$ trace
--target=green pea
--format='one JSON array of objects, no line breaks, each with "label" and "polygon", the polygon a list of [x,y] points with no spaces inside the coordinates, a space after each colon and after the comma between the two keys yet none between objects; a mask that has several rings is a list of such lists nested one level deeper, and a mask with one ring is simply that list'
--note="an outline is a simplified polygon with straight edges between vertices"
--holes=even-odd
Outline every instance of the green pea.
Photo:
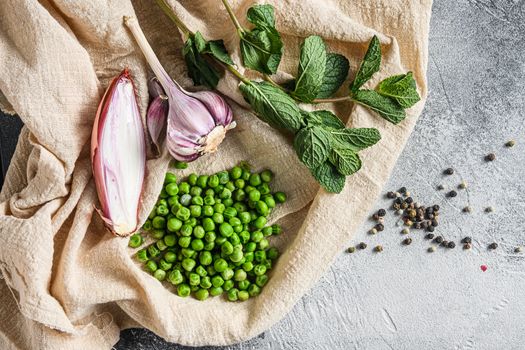
[{"label": "green pea", "polygon": [[228,265],[227,261],[221,258],[219,259],[217,259],[214,263],[214,267],[217,272],[220,273],[224,271],[228,268]]},{"label": "green pea", "polygon": [[229,175],[227,171],[222,171],[216,174],[219,178],[219,183],[223,185],[227,183],[229,180]]},{"label": "green pea", "polygon": [[170,270],[172,268],[172,264],[168,262],[163,259],[160,259],[159,264],[159,268],[165,271]]},{"label": "green pea", "polygon": [[177,184],[175,183],[168,183],[165,187],[165,189],[169,196],[174,196],[178,194],[179,193],[179,189]]},{"label": "green pea", "polygon": [[226,208],[223,214],[224,217],[228,219],[235,217],[237,215],[237,211],[236,209],[232,207],[227,207],[229,208]]},{"label": "green pea", "polygon": [[203,205],[203,215],[207,217],[211,217],[214,213],[213,207],[209,205],[205,205],[204,207]]},{"label": "green pea", "polygon": [[183,221],[188,220],[191,214],[190,210],[188,208],[182,207],[177,210],[176,214],[175,214],[177,218]]},{"label": "green pea", "polygon": [[274,208],[276,207],[276,203],[274,199],[271,195],[269,195],[264,198],[264,202],[265,202],[268,208]]},{"label": "green pea", "polygon": [[251,210],[252,211],[249,211],[251,217],[251,221],[255,221],[259,216],[255,211]]},{"label": "green pea", "polygon": [[239,293],[238,289],[234,288],[228,290],[227,294],[228,300],[233,302],[238,300],[238,293]]},{"label": "green pea", "polygon": [[199,255],[199,261],[201,264],[202,265],[206,266],[211,264],[213,260],[212,261],[212,256],[210,252],[208,251],[202,251]]},{"label": "green pea", "polygon": [[175,174],[169,172],[165,174],[164,184],[175,183],[177,182],[177,178]]},{"label": "green pea", "polygon": [[191,237],[187,236],[182,236],[184,237],[180,237],[178,241],[178,245],[183,248],[186,248],[190,246],[191,242]]},{"label": "green pea", "polygon": [[208,185],[210,188],[214,188],[218,186],[219,184],[219,177],[216,175],[211,175],[208,180]]},{"label": "green pea", "polygon": [[264,238],[264,236],[262,232],[257,230],[258,231],[253,231],[251,234],[251,241],[258,243],[259,242]]},{"label": "green pea", "polygon": [[211,241],[213,242],[206,242],[204,246],[204,250],[209,251],[213,250],[215,246],[215,242]]},{"label": "green pea", "polygon": [[154,207],[150,213],[148,217],[150,220],[154,218],[157,214],[156,209],[157,209],[155,205]]},{"label": "green pea", "polygon": [[193,186],[190,190],[190,195],[193,197],[197,196],[201,196],[202,192],[202,188],[197,186]]},{"label": "green pea", "polygon": [[231,290],[234,286],[234,281],[232,280],[226,280],[228,281],[224,281],[223,287],[222,285],[223,290],[227,291]]},{"label": "green pea", "polygon": [[215,191],[213,189],[209,188],[205,191],[205,196],[213,196],[211,197],[215,196]]},{"label": "green pea", "polygon": [[246,224],[250,222],[251,220],[251,216],[249,212],[245,211],[243,212],[241,212],[238,216],[241,222],[241,223]]},{"label": "green pea", "polygon": [[144,262],[148,261],[148,253],[146,249],[140,249],[136,254],[137,259],[142,262]]},{"label": "green pea", "polygon": [[164,217],[160,216],[156,216],[152,221],[152,224],[153,228],[158,229],[164,229],[166,226],[166,220]]},{"label": "green pea", "polygon": [[198,177],[197,174],[193,173],[191,173],[188,177],[187,182],[188,180],[188,182],[191,186],[195,186],[197,182]]},{"label": "green pea", "polygon": [[[220,184],[218,186],[214,188],[215,193],[218,194],[224,189],[224,186]],[[216,202],[220,203],[220,198],[216,198]]]},{"label": "green pea", "polygon": [[201,278],[200,277],[197,273],[193,273],[193,272],[188,275],[188,278],[190,286],[198,286],[200,283]]},{"label": "green pea", "polygon": [[211,277],[205,276],[203,277],[201,277],[201,279],[200,284],[201,288],[207,289],[211,288],[212,284],[210,278]]},{"label": "green pea", "polygon": [[248,195],[249,200],[253,202],[256,202],[260,200],[260,196],[261,196],[260,192],[258,190],[254,189],[255,190],[250,191]]},{"label": "green pea", "polygon": [[181,235],[186,237],[191,236],[193,229],[189,224],[184,224],[179,231]]},{"label": "green pea", "polygon": [[262,261],[266,260],[266,252],[263,250],[258,250],[254,252],[255,261],[261,263],[259,262],[264,262]]},{"label": "green pea", "polygon": [[247,272],[251,271],[252,270],[254,266],[252,262],[246,262],[242,264],[242,269]]},{"label": "green pea", "polygon": [[179,203],[179,197],[180,196],[176,195],[168,198],[167,202],[167,206],[170,208],[174,205]]},{"label": "green pea", "polygon": [[169,197],[169,196],[163,187],[159,195],[160,198],[164,199],[168,197]]},{"label": "green pea", "polygon": [[153,275],[157,280],[162,281],[165,279],[166,275],[166,271],[161,269],[157,269],[154,273]]},{"label": "green pea", "polygon": [[245,180],[243,181],[248,181],[250,178],[251,172],[249,170],[245,169],[244,168],[241,176],[241,179]]},{"label": "green pea", "polygon": [[138,248],[143,242],[143,238],[140,234],[136,233],[131,236],[128,243],[129,247],[134,248]]},{"label": "green pea", "polygon": [[247,243],[250,239],[250,233],[247,231],[242,231],[239,233],[239,237],[242,244],[243,244]]},{"label": "green pea", "polygon": [[232,207],[236,210],[238,214],[237,215],[240,213],[248,210],[248,208],[245,204],[240,202],[235,202]]},{"label": "green pea", "polygon": [[182,267],[187,271],[192,271],[194,268],[196,264],[195,260],[194,260],[190,258],[186,258],[182,260]]},{"label": "green pea", "polygon": [[175,215],[180,208],[183,207],[182,204],[178,203],[176,203],[171,206],[171,214]]},{"label": "green pea", "polygon": [[268,183],[272,181],[273,177],[273,173],[269,170],[268,169],[261,172],[260,176],[262,181],[266,183]]},{"label": "green pea", "polygon": [[[228,268],[225,269],[225,270],[221,272],[221,275],[223,279],[227,281],[232,279],[234,275],[234,271],[232,269]],[[216,271],[219,272],[221,271]]]},{"label": "green pea", "polygon": [[273,260],[277,259],[279,255],[279,252],[277,248],[275,247],[273,247],[268,250],[266,256],[267,254],[268,259]]},{"label": "green pea", "polygon": [[247,274],[246,271],[242,270],[243,269],[239,269],[235,271],[234,280],[237,281],[243,281],[247,278]]},{"label": "green pea", "polygon": [[183,282],[184,280],[184,278],[180,270],[176,269],[170,272],[167,277],[168,281],[174,285],[177,285]]},{"label": "green pea", "polygon": [[[243,231],[244,229],[243,225],[239,223],[241,222],[240,221],[238,218],[233,218],[229,220],[230,226],[231,224],[235,233],[239,233]],[[238,223],[240,224],[235,225],[232,225],[232,223]],[[235,219],[237,220],[234,220]]]},{"label": "green pea", "polygon": [[210,295],[213,296],[218,296],[222,294],[223,292],[223,288],[219,287],[211,287],[209,290]]},{"label": "green pea", "polygon": [[179,193],[182,194],[188,194],[190,191],[190,187],[191,187],[189,183],[185,182],[181,182],[178,187],[179,187]]},{"label": "green pea", "polygon": [[204,198],[203,203],[204,201],[204,205],[211,206],[215,204],[215,199],[213,195],[206,195]]},{"label": "green pea", "polygon": [[258,189],[261,194],[262,195],[267,195],[271,193],[271,191],[269,185],[266,183],[262,183],[261,185],[257,186],[257,191]]},{"label": "green pea", "polygon": [[228,181],[224,186],[224,187],[232,192],[236,190],[234,183],[232,181]]},{"label": "green pea", "polygon": [[247,290],[249,288],[250,282],[247,280],[243,280],[245,281],[241,281],[237,283],[237,286],[239,290]]},{"label": "green pea", "polygon": [[233,179],[240,179],[240,178],[242,175],[242,169],[238,166],[234,166],[230,171],[230,177]]},{"label": "green pea", "polygon": [[277,235],[281,234],[282,230],[281,226],[277,224],[273,224],[275,225],[272,225],[272,234]]},{"label": "green pea", "polygon": [[255,266],[253,272],[258,276],[266,274],[267,268],[265,265],[261,264]]},{"label": "green pea", "polygon": [[174,167],[177,169],[186,169],[188,167],[188,163],[186,162],[179,161],[175,161],[174,163]]},{"label": "green pea", "polygon": [[250,175],[249,181],[251,186],[255,187],[261,184],[262,183],[260,175],[256,173],[254,173]]},{"label": "green pea", "polygon": [[251,297],[254,297],[260,294],[261,290],[261,289],[258,285],[254,284],[251,284],[248,289],[248,292]]},{"label": "green pea", "polygon": [[214,213],[212,217],[214,223],[215,222],[217,224],[222,224],[224,222],[224,218],[222,214],[217,212],[215,213]]},{"label": "green pea", "polygon": [[213,276],[217,274],[217,273],[214,268],[213,265],[210,265],[206,267],[207,271],[209,276]]},{"label": "green pea", "polygon": [[263,238],[258,244],[259,249],[264,250],[269,247],[269,241],[265,238]]},{"label": "green pea", "polygon": [[191,292],[197,292],[200,288],[200,286],[199,285],[195,285],[195,286],[190,285],[190,288]]},{"label": "green pea", "polygon": [[220,246],[225,242],[227,241],[227,238],[223,236],[219,236],[221,237],[218,237],[215,241],[216,244]]},{"label": "green pea", "polygon": [[201,206],[195,205],[191,205],[190,208],[190,215],[193,217],[199,217],[201,216],[202,208]]},{"label": "green pea", "polygon": [[222,236],[226,237],[230,237],[233,233],[233,229],[231,225],[228,223],[224,223],[221,223],[219,227],[219,230]]},{"label": "green pea", "polygon": [[250,252],[252,252],[256,250],[257,246],[258,245],[254,242],[250,242],[246,243],[245,247],[245,251]]},{"label": "green pea", "polygon": [[230,255],[233,251],[233,246],[230,242],[226,241],[221,246],[221,252],[225,255]]},{"label": "green pea", "polygon": [[226,198],[228,199],[224,199],[222,202],[226,208],[229,207],[231,207],[234,203],[233,199],[231,198]]},{"label": "green pea", "polygon": [[183,283],[179,285],[177,289],[177,292],[180,297],[187,297],[190,295],[191,291],[190,285]]},{"label": "green pea", "polygon": [[229,188],[224,188],[219,195],[219,199],[220,198],[224,200],[224,199],[231,198],[232,194],[231,190],[227,189]]},{"label": "green pea", "polygon": [[268,276],[264,274],[262,275],[258,275],[256,278],[256,282],[257,286],[261,287],[261,288],[266,284],[268,280]]},{"label": "green pea", "polygon": [[192,198],[190,194],[183,194],[179,199],[179,201],[181,205],[186,207],[190,205],[191,204],[191,200]]},{"label": "green pea", "polygon": [[158,269],[156,261],[150,260],[148,261],[147,261],[146,265],[145,265],[148,270],[153,273],[154,272]]},{"label": "green pea", "polygon": [[254,253],[253,251],[251,252],[247,252],[244,254],[245,262],[253,262],[254,258]]},{"label": "green pea", "polygon": [[204,238],[205,234],[205,231],[203,227],[199,225],[193,228],[193,233],[194,237],[200,239]]},{"label": "green pea", "polygon": [[175,262],[177,257],[175,253],[171,251],[166,251],[168,252],[164,253],[164,260],[167,262],[171,263]]},{"label": "green pea", "polygon": [[164,242],[163,240],[158,240],[155,244],[160,251],[164,251],[168,247]]},{"label": "green pea", "polygon": [[249,194],[251,191],[256,190],[256,188],[252,186],[248,185],[247,186],[246,185],[244,189],[245,191],[245,192]]},{"label": "green pea", "polygon": [[209,177],[206,175],[202,175],[198,177],[197,182],[197,186],[198,186],[203,189],[207,187]]},{"label": "green pea", "polygon": [[192,196],[191,202],[192,204],[202,206],[204,203],[203,198],[200,196],[194,196],[193,198]]},{"label": "green pea", "polygon": [[284,203],[287,199],[287,197],[285,193],[283,192],[276,192],[274,195],[275,200],[279,203]]},{"label": "green pea", "polygon": [[152,229],[151,221],[149,219],[147,220],[146,220],[142,227],[143,230],[148,231]]},{"label": "green pea", "polygon": [[157,247],[156,245],[152,244],[147,249],[150,256],[150,257],[154,258],[160,255],[161,252],[160,251]]},{"label": "green pea", "polygon": [[192,217],[189,218],[189,219],[184,222],[184,223],[190,225],[192,228],[198,225],[196,224],[198,223],[196,218]]},{"label": "green pea", "polygon": [[191,243],[191,245],[192,249],[196,251],[200,251],[204,249],[204,244],[202,240],[200,239],[193,239]]},{"label": "green pea", "polygon": [[226,208],[224,204],[220,203],[216,203],[213,208],[216,213],[221,213],[221,214],[225,211],[225,207]]},{"label": "green pea", "polygon": [[260,229],[261,229],[266,225],[267,221],[267,220],[264,216],[260,216],[255,220],[253,224],[255,228]]},{"label": "green pea", "polygon": [[230,256],[230,260],[235,263],[239,262],[243,259],[244,255],[242,249],[243,248],[239,246],[235,246],[233,251],[231,255]]},{"label": "green pea", "polygon": [[245,186],[246,185],[245,180],[238,178],[240,179],[235,180],[234,185],[235,183],[235,187],[239,189],[243,189]]},{"label": "green pea", "polygon": [[[207,276],[207,272],[205,268],[203,266],[199,265],[195,270],[195,274],[196,272],[199,276],[203,277]],[[202,282],[202,279],[201,280]]]},{"label": "green pea", "polygon": [[177,237],[174,235],[166,235],[164,238],[164,244],[165,242],[166,246],[171,247],[175,246],[175,245],[177,241]]},{"label": "green pea", "polygon": [[256,201],[255,207],[258,213],[264,216],[268,215],[269,211],[269,209],[266,203],[262,201],[258,201],[257,203]]},{"label": "green pea", "polygon": [[224,279],[220,276],[216,275],[218,276],[214,276],[211,280],[213,286],[215,287],[219,287],[223,286],[224,282]]},{"label": "green pea", "polygon": [[267,237],[272,235],[273,231],[272,232],[272,228],[271,226],[267,226],[265,227],[261,230],[263,234],[264,237]]},{"label": "green pea", "polygon": [[209,232],[206,232],[204,239],[208,242],[212,242],[216,240],[216,235],[214,231],[213,230],[209,230]]}]

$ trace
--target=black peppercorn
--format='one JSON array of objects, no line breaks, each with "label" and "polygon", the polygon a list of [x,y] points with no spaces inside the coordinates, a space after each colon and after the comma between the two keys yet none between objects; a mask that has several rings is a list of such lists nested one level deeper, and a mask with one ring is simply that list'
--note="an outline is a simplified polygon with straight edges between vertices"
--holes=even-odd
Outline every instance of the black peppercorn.
[{"label": "black peppercorn", "polygon": [[362,242],[358,244],[357,247],[358,249],[363,250],[367,248],[367,244],[363,242]]},{"label": "black peppercorn", "polygon": [[453,249],[455,248],[456,244],[452,241],[448,243],[448,248]]},{"label": "black peppercorn", "polygon": [[455,174],[454,173],[454,169],[452,168],[448,168],[444,170],[444,174],[449,175]]},{"label": "black peppercorn", "polygon": [[403,240],[403,244],[406,245],[410,245],[412,243],[412,239],[411,238],[407,238]]},{"label": "black peppercorn", "polygon": [[387,194],[387,198],[392,199],[396,198],[395,193],[391,191],[390,190]]},{"label": "black peppercorn", "polygon": [[398,197],[395,199],[395,203],[398,204],[402,204],[403,202],[402,198]]},{"label": "black peppercorn", "polygon": [[438,221],[435,219],[434,218],[431,222],[431,224],[433,227],[437,227],[438,225]]},{"label": "black peppercorn", "polygon": [[435,228],[434,226],[429,226],[426,228],[428,232],[434,232]]},{"label": "black peppercorn", "polygon": [[407,197],[405,200],[405,202],[409,204],[413,203],[413,198],[411,197]]},{"label": "black peppercorn", "polygon": [[443,240],[440,245],[444,247],[447,247],[449,242],[447,240]]},{"label": "black peppercorn", "polygon": [[386,210],[384,209],[379,209],[377,213],[378,216],[380,217],[384,217],[386,214]]},{"label": "black peppercorn", "polygon": [[416,222],[414,225],[414,228],[417,229],[421,229],[421,223],[420,222]]},{"label": "black peppercorn", "polygon": [[440,206],[439,205],[435,205],[432,207],[434,212],[436,212],[440,210]]},{"label": "black peppercorn", "polygon": [[374,228],[378,231],[380,232],[384,230],[384,225],[380,223],[374,226]]},{"label": "black peppercorn", "polygon": [[452,198],[457,196],[457,192],[453,190],[448,193],[448,197],[451,197]]},{"label": "black peppercorn", "polygon": [[467,250],[471,249],[471,243],[465,243],[463,247],[463,249]]},{"label": "black peppercorn", "polygon": [[485,158],[486,161],[494,161],[496,157],[494,153],[489,153],[491,154],[488,154]]},{"label": "black peppercorn", "polygon": [[372,217],[373,220],[378,221],[380,217],[377,213],[375,214],[373,214]]},{"label": "black peppercorn", "polygon": [[434,214],[430,213],[426,215],[426,218],[430,220],[434,219]]},{"label": "black peppercorn", "polygon": [[461,242],[464,243],[472,243],[472,241],[471,237],[467,237],[469,236],[465,237],[464,237]]},{"label": "black peppercorn", "polygon": [[348,253],[354,253],[356,250],[356,248],[354,247],[349,247],[347,250]]},{"label": "black peppercorn", "polygon": [[430,240],[434,238],[434,234],[430,233],[428,233],[425,237],[425,238]]},{"label": "black peppercorn", "polygon": [[403,194],[405,194],[407,190],[406,187],[402,187],[397,191]]},{"label": "black peppercorn", "polygon": [[492,243],[488,246],[489,249],[494,250],[498,248],[498,244],[494,242]]},{"label": "black peppercorn", "polygon": [[444,240],[445,239],[441,236],[438,236],[434,238],[434,242],[438,243],[438,244],[443,242]]}]

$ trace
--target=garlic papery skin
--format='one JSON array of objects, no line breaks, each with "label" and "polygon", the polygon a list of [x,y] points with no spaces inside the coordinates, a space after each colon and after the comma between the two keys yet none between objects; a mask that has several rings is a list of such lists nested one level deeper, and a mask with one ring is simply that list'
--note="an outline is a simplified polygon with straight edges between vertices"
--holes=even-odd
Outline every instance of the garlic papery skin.
[{"label": "garlic papery skin", "polygon": [[128,70],[126,69],[113,80],[106,91],[98,107],[91,138],[91,156],[94,179],[101,207],[98,211],[108,228],[115,234],[119,236],[127,236],[135,232],[138,226],[138,212],[142,193],[146,163],[146,149],[143,126],[135,93],[135,88]]},{"label": "garlic papery skin", "polygon": [[227,131],[234,128],[236,124],[232,120],[232,109],[220,95],[212,91],[190,92],[186,91],[175,81],[171,79],[160,63],[144,35],[136,19],[132,17],[125,17],[124,20],[131,32],[162,87],[168,99],[169,110],[167,120],[167,139],[166,144],[170,153],[176,160],[190,162],[205,154],[215,152],[220,144],[224,139]]}]

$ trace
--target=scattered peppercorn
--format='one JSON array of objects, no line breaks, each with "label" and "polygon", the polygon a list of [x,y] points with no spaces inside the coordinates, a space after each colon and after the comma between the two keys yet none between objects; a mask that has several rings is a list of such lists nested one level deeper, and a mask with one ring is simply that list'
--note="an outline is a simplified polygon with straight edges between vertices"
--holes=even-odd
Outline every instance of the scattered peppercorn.
[{"label": "scattered peppercorn", "polygon": [[380,223],[378,223],[374,228],[379,232],[383,231],[384,229],[384,225]]},{"label": "scattered peppercorn", "polygon": [[435,252],[435,250],[436,250],[434,246],[429,247],[427,250],[430,254],[431,253]]},{"label": "scattered peppercorn", "polygon": [[472,241],[471,237],[467,237],[469,236],[465,237],[464,237],[461,242],[464,243],[472,243]]},{"label": "scattered peppercorn", "polygon": [[444,247],[447,247],[449,243],[447,240],[443,240],[440,245]]},{"label": "scattered peppercorn", "polygon": [[444,185],[440,184],[437,186],[437,190],[444,190],[445,189]]},{"label": "scattered peppercorn", "polygon": [[491,153],[489,154],[485,157],[486,162],[487,161],[493,161],[497,158],[496,157],[494,153]]},{"label": "scattered peppercorn", "polygon": [[379,220],[379,216],[376,212],[376,214],[373,214],[372,217],[373,220],[378,221]]},{"label": "scattered peppercorn", "polygon": [[469,243],[465,243],[463,246],[464,251],[465,250],[467,250],[471,249],[471,244]]},{"label": "scattered peppercorn", "polygon": [[406,187],[402,187],[397,191],[403,194],[405,194],[407,190]]},{"label": "scattered peppercorn", "polygon": [[373,235],[377,234],[378,230],[376,228],[372,228],[369,232],[372,236]]},{"label": "scattered peppercorn", "polygon": [[430,240],[434,238],[434,234],[430,233],[428,233],[425,237],[425,238]]},{"label": "scattered peppercorn", "polygon": [[352,246],[348,248],[347,251],[349,253],[354,253],[356,250],[356,248]]},{"label": "scattered peppercorn", "polygon": [[367,248],[367,244],[363,242],[362,242],[357,245],[357,249],[363,250]]},{"label": "scattered peppercorn", "polygon": [[384,209],[379,209],[377,213],[378,216],[380,217],[384,217],[386,214],[386,210]]},{"label": "scattered peppercorn", "polygon": [[405,202],[409,204],[413,203],[413,198],[411,197],[407,197],[405,200]]},{"label": "scattered peppercorn", "polygon": [[410,232],[408,228],[404,228],[401,232],[403,234],[409,234],[409,232]]},{"label": "scattered peppercorn", "polygon": [[435,228],[434,226],[429,226],[425,229],[429,232],[434,232]]},{"label": "scattered peppercorn", "polygon": [[431,222],[431,224],[433,227],[437,227],[438,225],[438,221],[435,219],[434,218]]},{"label": "scattered peppercorn", "polygon": [[410,192],[408,191],[407,191],[403,194],[407,197],[411,196],[410,195]]},{"label": "scattered peppercorn", "polygon": [[490,206],[485,208],[485,212],[490,213],[494,211],[494,208]]},{"label": "scattered peppercorn", "polygon": [[414,223],[410,220],[406,220],[405,223],[406,226],[411,227],[413,224]]},{"label": "scattered peppercorn", "polygon": [[412,238],[407,238],[403,240],[403,244],[406,245],[410,245],[412,242]]},{"label": "scattered peppercorn", "polygon": [[398,192],[395,192],[395,196],[398,198],[402,197],[400,196],[402,195]]},{"label": "scattered peppercorn", "polygon": [[449,175],[455,174],[454,173],[454,169],[452,168],[448,168],[444,170],[444,174]]},{"label": "scattered peppercorn", "polygon": [[447,196],[451,198],[455,197],[457,196],[457,192],[453,190],[449,192],[448,192]]},{"label": "scattered peppercorn", "polygon": [[459,189],[466,189],[467,187],[467,183],[464,181],[462,181],[458,186]]},{"label": "scattered peppercorn", "polygon": [[403,214],[403,210],[399,209],[397,209],[396,212],[397,215],[402,215]]},{"label": "scattered peppercorn", "polygon": [[513,140],[508,140],[510,141],[506,142],[505,146],[511,148],[509,147],[513,147],[515,145],[515,141]]},{"label": "scattered peppercorn", "polygon": [[466,213],[471,213],[472,211],[471,207],[469,206],[467,206],[463,208],[462,211]]},{"label": "scattered peppercorn", "polygon": [[392,199],[396,198],[396,196],[394,192],[390,191],[387,193],[387,198]]},{"label": "scattered peppercorn", "polygon": [[498,244],[494,242],[490,244],[489,244],[488,248],[491,250],[494,250],[498,248]]},{"label": "scattered peppercorn", "polygon": [[444,240],[445,239],[441,236],[438,236],[434,238],[434,242],[439,244],[443,242]]},{"label": "scattered peppercorn", "polygon": [[434,212],[436,212],[440,210],[440,206],[438,205],[434,205],[433,208]]},{"label": "scattered peppercorn", "polygon": [[451,241],[448,243],[448,248],[450,249],[454,249],[456,246],[455,242]]},{"label": "scattered peppercorn", "polygon": [[374,249],[375,252],[381,252],[383,251],[383,247],[381,245],[377,245]]},{"label": "scattered peppercorn", "polygon": [[515,248],[514,251],[516,253],[521,253],[523,251],[523,247],[519,246]]}]

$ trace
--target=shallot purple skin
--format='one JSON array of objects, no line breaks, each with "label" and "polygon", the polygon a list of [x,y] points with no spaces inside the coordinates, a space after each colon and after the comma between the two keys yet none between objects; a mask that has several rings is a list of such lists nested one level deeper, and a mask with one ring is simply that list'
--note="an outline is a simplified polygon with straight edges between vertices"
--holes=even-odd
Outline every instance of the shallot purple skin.
[{"label": "shallot purple skin", "polygon": [[94,178],[101,208],[98,212],[109,229],[118,236],[127,236],[135,232],[138,227],[138,214],[145,174],[146,162],[146,149],[143,126],[135,93],[135,88],[131,76],[126,68],[120,75],[113,80],[104,95],[98,107],[91,138],[91,158]]}]

